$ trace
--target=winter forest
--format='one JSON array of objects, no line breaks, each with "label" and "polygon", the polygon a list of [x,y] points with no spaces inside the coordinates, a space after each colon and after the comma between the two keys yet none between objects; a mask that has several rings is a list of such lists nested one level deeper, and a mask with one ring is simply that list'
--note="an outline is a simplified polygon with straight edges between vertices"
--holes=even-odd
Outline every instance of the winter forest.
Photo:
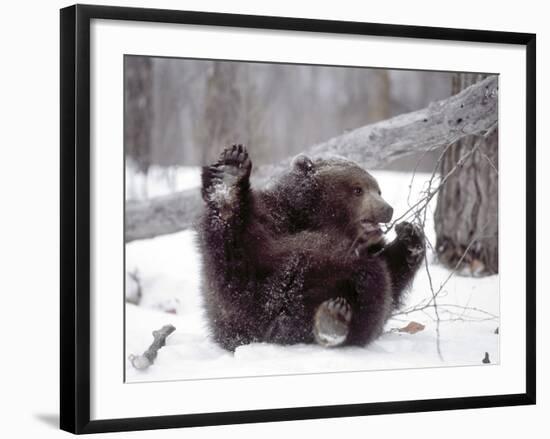
[{"label": "winter forest", "polygon": [[[130,382],[429,367],[488,365],[499,363],[498,190],[498,76],[493,74],[397,70],[360,67],[323,66],[124,56],[125,242],[125,378]],[[261,188],[277,177],[297,154],[306,153],[312,157],[340,156],[358,163],[376,178],[386,200],[393,208],[393,219],[383,227],[389,241],[395,236],[395,225],[404,220],[423,228],[426,238],[426,255],[401,308],[392,315],[380,337],[365,347],[326,348],[313,344],[281,345],[262,343],[246,344],[229,353],[212,341],[207,327],[200,290],[201,265],[195,226],[204,206],[200,194],[200,167],[215,161],[223,148],[234,143],[245,144],[253,158],[252,187]]]}]

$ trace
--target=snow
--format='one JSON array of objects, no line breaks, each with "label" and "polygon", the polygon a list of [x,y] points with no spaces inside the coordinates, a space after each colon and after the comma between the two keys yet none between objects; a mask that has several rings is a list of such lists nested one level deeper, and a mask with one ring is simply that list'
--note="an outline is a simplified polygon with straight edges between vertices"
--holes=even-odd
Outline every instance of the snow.
[{"label": "snow", "polygon": [[[499,326],[499,280],[498,275],[480,278],[452,275],[437,297],[439,317],[439,356],[438,351],[437,320],[433,308],[415,311],[405,315],[397,315],[387,323],[384,334],[367,347],[324,348],[316,345],[281,346],[259,343],[238,347],[234,353],[225,351],[210,340],[202,308],[199,290],[200,278],[200,257],[195,241],[195,231],[187,230],[181,232],[152,239],[132,242],[126,246],[127,291],[125,340],[126,355],[143,353],[152,342],[152,331],[171,323],[177,328],[159,352],[155,362],[148,370],[138,371],[126,361],[126,382],[137,382],[325,372],[480,365],[487,351],[492,365],[499,362],[499,336],[495,331]],[[411,174],[389,171],[371,172],[380,184],[384,197],[394,208],[396,218],[407,210]],[[146,192],[151,196],[170,192],[176,186],[178,190],[198,185],[201,179],[197,168],[179,168],[168,187],[169,180],[159,176],[148,178]],[[432,296],[428,275],[424,267],[418,272],[403,309],[410,309],[427,301]],[[437,264],[428,248],[429,270],[435,292],[448,279],[451,271]],[[414,179],[409,202],[413,203],[430,176],[426,174],[417,174]],[[434,242],[432,211],[435,206],[435,199],[430,206],[425,231],[429,241]],[[425,325],[425,329],[414,334],[396,331],[412,321]],[[134,304],[139,290],[140,297],[139,305]]]}]

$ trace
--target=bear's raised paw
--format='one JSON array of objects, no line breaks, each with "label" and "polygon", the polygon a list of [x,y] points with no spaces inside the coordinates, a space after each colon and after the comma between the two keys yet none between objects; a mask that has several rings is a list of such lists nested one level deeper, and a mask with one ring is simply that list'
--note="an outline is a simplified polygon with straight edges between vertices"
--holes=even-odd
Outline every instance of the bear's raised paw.
[{"label": "bear's raised paw", "polygon": [[238,184],[242,180],[247,179],[250,175],[252,164],[246,149],[243,145],[240,144],[224,149],[220,155],[219,159],[214,166],[219,173],[222,180],[226,185],[231,186]]},{"label": "bear's raised paw", "polygon": [[232,201],[237,192],[235,189],[239,187],[246,188],[251,171],[252,164],[249,158],[246,148],[239,144],[225,149],[220,155],[218,161],[211,165],[203,168],[202,175],[202,194],[204,199],[219,204],[226,203]]},{"label": "bear's raised paw", "polygon": [[425,238],[422,229],[417,225],[406,222],[402,222],[395,227],[397,238],[406,248],[408,253],[406,259],[408,264],[411,266],[418,264],[424,256],[425,252]]}]

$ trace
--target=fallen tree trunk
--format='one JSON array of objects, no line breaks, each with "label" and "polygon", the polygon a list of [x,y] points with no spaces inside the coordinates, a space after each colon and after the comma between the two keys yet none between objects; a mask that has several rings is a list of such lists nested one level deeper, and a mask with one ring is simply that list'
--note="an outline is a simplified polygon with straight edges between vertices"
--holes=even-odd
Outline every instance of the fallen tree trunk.
[{"label": "fallen tree trunk", "polygon": [[[444,100],[433,103],[423,109],[359,128],[307,149],[303,152],[315,157],[339,155],[355,161],[366,168],[375,168],[407,155],[432,150],[455,142],[467,136],[484,134],[496,125],[498,120],[498,76],[491,76]],[[199,188],[144,201],[126,202],[125,233],[126,242],[138,239],[144,239],[175,232],[192,227],[200,215],[202,207]],[[252,185],[261,186],[288,167],[291,158],[287,158],[278,164],[261,166],[255,169],[252,176]]]},{"label": "fallen tree trunk", "polygon": [[145,239],[166,234],[173,233],[192,227],[194,223],[199,217],[202,207],[202,200],[200,194],[200,190],[196,188],[144,201],[132,201],[126,202],[125,213],[125,241],[128,242],[138,239]]}]

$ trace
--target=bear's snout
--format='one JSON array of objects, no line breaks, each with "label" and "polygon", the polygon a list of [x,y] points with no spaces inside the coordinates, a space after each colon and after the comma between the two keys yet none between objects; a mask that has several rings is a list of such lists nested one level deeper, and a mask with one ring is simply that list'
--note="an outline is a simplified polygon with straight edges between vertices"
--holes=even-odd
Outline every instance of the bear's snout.
[{"label": "bear's snout", "polygon": [[390,222],[393,215],[393,208],[384,200],[378,196],[370,197],[363,203],[362,210],[363,214],[361,216],[362,220],[373,223],[386,223]]},{"label": "bear's snout", "polygon": [[393,208],[388,204],[384,202],[384,206],[381,208],[381,212],[380,219],[378,222],[383,223],[387,223],[391,221],[393,214]]}]

